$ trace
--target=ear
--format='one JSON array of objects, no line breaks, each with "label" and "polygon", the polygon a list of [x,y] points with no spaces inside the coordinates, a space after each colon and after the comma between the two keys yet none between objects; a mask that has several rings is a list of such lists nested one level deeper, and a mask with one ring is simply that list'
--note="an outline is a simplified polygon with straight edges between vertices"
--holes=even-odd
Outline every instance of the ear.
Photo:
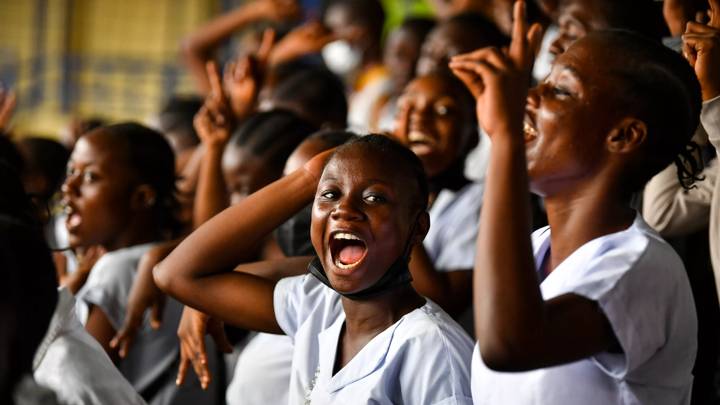
[{"label": "ear", "polygon": [[639,149],[646,141],[648,129],[646,123],[636,118],[628,117],[622,119],[609,134],[606,139],[607,150],[612,153],[630,153]]},{"label": "ear", "polygon": [[412,236],[412,246],[422,244],[429,230],[430,226],[430,219],[429,215],[427,211],[423,211],[418,217],[415,224],[414,229],[414,233]]},{"label": "ear", "polygon": [[132,196],[131,203],[131,207],[135,210],[139,211],[143,210],[147,210],[151,208],[155,205],[156,201],[156,191],[150,185],[146,184],[141,184],[135,188]]}]

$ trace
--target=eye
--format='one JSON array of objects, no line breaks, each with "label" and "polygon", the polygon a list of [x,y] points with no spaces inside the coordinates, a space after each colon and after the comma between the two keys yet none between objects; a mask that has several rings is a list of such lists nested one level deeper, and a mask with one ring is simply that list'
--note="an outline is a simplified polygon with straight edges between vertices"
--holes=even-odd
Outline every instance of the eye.
[{"label": "eye", "polygon": [[439,104],[435,106],[435,111],[438,116],[445,116],[449,113],[449,109],[447,106],[440,104]]},{"label": "eye", "polygon": [[82,174],[82,182],[85,183],[91,183],[95,182],[98,178],[96,173],[88,170],[89,171],[83,171]]},{"label": "eye", "polygon": [[386,201],[385,197],[381,195],[376,193],[371,193],[373,194],[367,194],[364,198],[365,201],[369,203],[374,204],[382,203]]},{"label": "eye", "polygon": [[333,190],[326,190],[320,193],[320,197],[326,200],[333,200],[337,198],[337,193]]},{"label": "eye", "polygon": [[563,97],[567,97],[571,96],[571,94],[568,90],[563,87],[559,86],[552,86],[552,91],[556,96]]}]

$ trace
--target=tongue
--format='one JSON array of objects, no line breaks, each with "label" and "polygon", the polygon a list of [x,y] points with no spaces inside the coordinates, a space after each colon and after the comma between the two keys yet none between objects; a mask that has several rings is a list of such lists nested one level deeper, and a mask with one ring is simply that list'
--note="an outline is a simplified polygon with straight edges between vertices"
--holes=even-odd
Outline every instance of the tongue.
[{"label": "tongue", "polygon": [[347,265],[357,263],[362,257],[364,252],[364,248],[360,246],[354,246],[350,245],[352,246],[347,246],[342,249],[339,254],[339,259],[341,263]]}]

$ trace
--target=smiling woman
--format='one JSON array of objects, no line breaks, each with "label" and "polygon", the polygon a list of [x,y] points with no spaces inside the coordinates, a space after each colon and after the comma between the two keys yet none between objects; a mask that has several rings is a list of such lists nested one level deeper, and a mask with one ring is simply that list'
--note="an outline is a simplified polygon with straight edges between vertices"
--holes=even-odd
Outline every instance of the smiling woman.
[{"label": "smiling woman", "polygon": [[[469,365],[471,341],[458,325],[434,303],[419,296],[410,284],[408,261],[410,248],[422,242],[429,225],[426,209],[428,192],[421,163],[412,152],[390,139],[379,135],[370,135],[337,148],[325,167],[328,153],[320,154],[303,167],[250,196],[237,206],[229,208],[190,235],[154,272],[156,281],[161,288],[185,303],[229,323],[250,329],[290,335],[294,343],[289,400],[292,404],[310,401],[314,404],[392,402],[432,404],[447,401],[462,404],[471,404],[469,389]],[[250,257],[255,240],[261,240],[275,228],[313,200],[311,237],[317,256],[310,265],[311,274],[274,280],[268,276],[273,273],[302,274],[310,260],[291,259],[240,266],[233,272],[226,270]]]}]

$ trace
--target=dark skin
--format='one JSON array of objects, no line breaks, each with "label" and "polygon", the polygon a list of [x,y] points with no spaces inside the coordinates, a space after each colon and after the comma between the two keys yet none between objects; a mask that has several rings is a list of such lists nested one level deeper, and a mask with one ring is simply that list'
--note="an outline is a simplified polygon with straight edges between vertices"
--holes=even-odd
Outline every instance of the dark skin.
[{"label": "dark skin", "polygon": [[382,59],[381,44],[381,39],[376,36],[372,28],[361,24],[353,17],[353,10],[344,4],[340,3],[329,7],[327,11],[323,22],[330,30],[337,39],[343,39],[354,45],[362,51],[362,58],[361,67],[366,68],[375,64],[381,63]]},{"label": "dark skin", "polygon": [[[645,124],[631,115],[620,117],[602,106],[612,105],[609,91],[613,86],[612,67],[593,66],[592,60],[603,56],[603,46],[590,40],[580,40],[558,59],[549,78],[538,88],[528,93],[528,80],[533,58],[540,41],[540,30],[534,26],[530,31],[524,22],[524,2],[517,1],[515,11],[515,24],[512,44],[507,55],[495,49],[485,49],[453,59],[451,67],[476,96],[478,118],[493,141],[478,239],[478,253],[474,278],[476,331],[483,361],[492,369],[507,371],[529,370],[572,362],[601,352],[619,350],[617,341],[606,317],[596,302],[574,294],[566,294],[544,302],[539,290],[530,238],[530,216],[527,204],[530,188],[545,196],[549,222],[552,229],[550,258],[544,265],[546,273],[552,272],[570,254],[592,239],[625,229],[631,225],[635,215],[628,205],[626,169],[637,160],[648,134]],[[599,155],[586,163],[577,153],[574,141]],[[595,111],[595,121],[583,121],[585,111]],[[513,246],[514,255],[505,254],[504,246]],[[539,156],[552,163],[544,165]],[[592,83],[608,83],[593,87]]]},{"label": "dark skin", "polygon": [[[84,136],[78,141],[68,164],[68,176],[62,187],[63,197],[69,209],[67,224],[71,246],[76,247],[100,246],[108,252],[127,247],[159,240],[160,236],[152,210],[152,205],[155,199],[155,191],[148,185],[140,184],[135,174],[128,167],[125,146],[104,135],[100,129]],[[109,344],[116,332],[106,315],[96,307],[91,307],[86,325],[86,329],[103,347],[109,354],[115,355]]]},{"label": "dark skin", "polygon": [[[413,193],[406,176],[389,171],[381,157],[369,156],[358,148],[333,157],[326,170],[322,169],[327,153],[313,159],[301,169],[258,191],[239,204],[224,211],[191,234],[154,272],[156,282],[163,290],[205,313],[241,327],[272,333],[281,333],[273,311],[274,280],[242,272],[246,265],[238,267],[239,272],[226,271],[234,264],[248,260],[256,243],[315,198],[312,227],[312,241],[332,283],[339,291],[354,292],[371,286],[401,254],[408,240],[413,244],[421,243],[429,224],[427,214],[419,213],[410,200]],[[373,337],[406,314],[425,303],[410,287],[364,301],[356,301],[343,298],[342,303],[346,316],[345,329],[339,342],[337,365],[342,368]],[[340,229],[353,232],[364,239],[368,252],[350,271],[335,266],[337,254],[329,244],[330,235]],[[301,272],[306,268],[308,260],[287,259],[250,265],[256,273],[274,272],[276,268]]]},{"label": "dark skin", "polygon": [[562,53],[577,40],[594,31],[611,28],[610,24],[603,15],[605,11],[598,0],[568,0],[560,3],[557,10],[558,16],[558,36],[551,45],[550,52],[556,57]]},{"label": "dark skin", "polygon": [[422,46],[420,58],[417,63],[416,74],[418,76],[426,75],[438,71],[447,71],[447,67],[449,62],[452,57],[476,49],[478,41],[474,38],[464,29],[459,24],[447,23],[441,23],[429,33]]},{"label": "dark skin", "polygon": [[415,74],[416,66],[420,56],[420,51],[422,44],[420,39],[412,30],[401,27],[391,33],[386,43],[384,52],[383,61],[389,72],[393,86],[393,94],[398,94],[411,81]]},{"label": "dark skin", "polygon": [[[436,74],[417,78],[408,85],[399,101],[395,137],[410,148],[419,157],[423,164],[433,191],[431,197],[431,202],[440,190],[449,186],[443,180],[450,177],[463,178],[462,173],[449,174],[446,172],[462,168],[455,163],[465,159],[468,152],[474,144],[473,140],[477,133],[473,121],[473,107],[469,102],[463,105],[462,100],[467,100],[443,76]],[[413,275],[413,286],[425,296],[431,299],[452,315],[458,315],[467,308],[471,300],[471,291],[472,269],[454,269],[450,272],[438,272],[423,246],[419,245],[414,249],[410,267]]]}]

